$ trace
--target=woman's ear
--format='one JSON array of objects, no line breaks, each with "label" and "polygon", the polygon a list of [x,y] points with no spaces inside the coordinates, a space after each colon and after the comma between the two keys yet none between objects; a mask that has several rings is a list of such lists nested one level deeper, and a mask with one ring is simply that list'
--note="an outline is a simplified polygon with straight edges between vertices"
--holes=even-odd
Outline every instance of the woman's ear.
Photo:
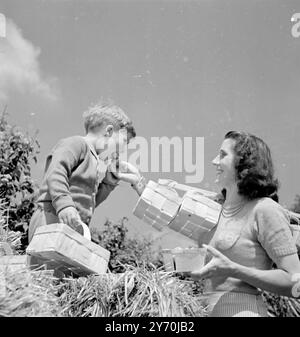
[{"label": "woman's ear", "polygon": [[105,129],[105,136],[107,137],[111,137],[113,133],[114,127],[113,129],[113,125],[107,125]]}]

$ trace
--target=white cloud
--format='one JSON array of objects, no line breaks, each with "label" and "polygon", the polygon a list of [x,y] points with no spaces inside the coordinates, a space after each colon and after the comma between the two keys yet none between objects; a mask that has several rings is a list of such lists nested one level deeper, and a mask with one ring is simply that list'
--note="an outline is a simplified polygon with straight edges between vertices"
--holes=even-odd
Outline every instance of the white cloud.
[{"label": "white cloud", "polygon": [[56,80],[53,78],[46,78],[42,75],[38,60],[40,53],[40,49],[24,38],[21,31],[11,20],[7,19],[6,22],[6,38],[0,38],[0,101],[9,97],[9,93],[13,91],[18,91],[24,93],[32,93],[49,100],[57,100],[57,90],[55,87]]}]

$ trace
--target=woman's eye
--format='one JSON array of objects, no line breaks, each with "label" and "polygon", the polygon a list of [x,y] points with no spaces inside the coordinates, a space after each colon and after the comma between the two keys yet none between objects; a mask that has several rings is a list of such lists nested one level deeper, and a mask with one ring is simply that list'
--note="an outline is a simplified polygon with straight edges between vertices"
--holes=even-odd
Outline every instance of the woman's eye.
[{"label": "woman's eye", "polygon": [[222,151],[221,151],[219,155],[220,158],[224,158],[226,156],[226,152]]}]

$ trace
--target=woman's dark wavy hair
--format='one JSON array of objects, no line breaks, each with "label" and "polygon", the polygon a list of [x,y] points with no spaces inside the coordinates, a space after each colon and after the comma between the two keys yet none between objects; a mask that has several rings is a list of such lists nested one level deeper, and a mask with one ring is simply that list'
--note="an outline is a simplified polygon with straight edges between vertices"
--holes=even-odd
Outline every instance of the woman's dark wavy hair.
[{"label": "woman's dark wavy hair", "polygon": [[260,138],[248,133],[234,131],[230,131],[225,135],[225,139],[232,139],[236,141],[234,148],[235,156],[235,164],[238,192],[244,196],[251,200],[256,198],[269,197],[278,202],[278,195],[277,193],[279,185],[278,180],[274,178],[274,168],[270,150],[266,143]]}]

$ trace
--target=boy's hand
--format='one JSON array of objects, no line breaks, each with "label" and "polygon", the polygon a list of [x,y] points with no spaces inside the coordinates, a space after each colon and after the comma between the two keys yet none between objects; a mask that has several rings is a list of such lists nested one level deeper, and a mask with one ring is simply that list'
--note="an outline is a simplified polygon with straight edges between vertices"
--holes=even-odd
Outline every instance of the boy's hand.
[{"label": "boy's hand", "polygon": [[[119,162],[114,162],[114,164],[111,164],[110,169],[117,178],[121,180],[131,184],[134,185],[140,180],[141,176],[140,172],[139,171],[135,166],[127,162],[123,161],[119,161]],[[117,163],[118,163],[118,167],[117,168]]]},{"label": "boy's hand", "polygon": [[80,217],[78,212],[74,207],[70,206],[71,207],[67,207],[60,211],[58,215],[59,221],[61,223],[67,224],[69,226],[75,230],[77,230],[77,228],[80,224]]}]

